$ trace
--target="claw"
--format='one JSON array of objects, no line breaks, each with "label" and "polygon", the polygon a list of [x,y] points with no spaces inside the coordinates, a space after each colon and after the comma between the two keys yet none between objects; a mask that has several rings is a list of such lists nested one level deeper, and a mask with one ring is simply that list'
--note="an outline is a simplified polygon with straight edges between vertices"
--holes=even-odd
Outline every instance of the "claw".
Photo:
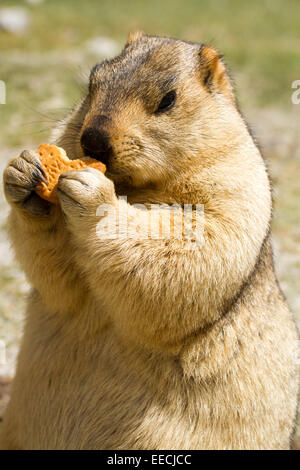
[{"label": "claw", "polygon": [[40,162],[37,162],[36,165],[41,173],[42,173],[42,174],[46,179],[46,174]]},{"label": "claw", "polygon": [[32,155],[31,151],[25,150],[20,154],[20,157],[24,158],[28,163],[32,164],[38,168],[42,175],[46,178],[46,175],[44,170],[39,159],[36,155]]},{"label": "claw", "polygon": [[44,178],[43,174],[46,176],[44,172],[43,173],[37,170],[34,170],[33,174],[34,180],[38,183],[42,181],[43,182],[47,185],[49,184],[49,183],[45,177]]}]

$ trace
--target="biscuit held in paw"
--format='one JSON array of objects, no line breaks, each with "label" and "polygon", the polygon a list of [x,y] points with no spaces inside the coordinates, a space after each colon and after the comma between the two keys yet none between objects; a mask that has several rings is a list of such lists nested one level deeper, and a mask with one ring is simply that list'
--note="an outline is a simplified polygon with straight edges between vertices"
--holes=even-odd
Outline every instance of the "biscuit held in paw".
[{"label": "biscuit held in paw", "polygon": [[97,169],[103,173],[106,171],[106,166],[97,160],[89,157],[85,157],[81,159],[71,160],[68,158],[64,150],[54,145],[42,144],[38,149],[39,157],[48,182],[48,184],[41,181],[40,185],[36,189],[37,194],[42,198],[54,204],[58,204],[57,187],[58,180],[61,173],[90,167]]}]

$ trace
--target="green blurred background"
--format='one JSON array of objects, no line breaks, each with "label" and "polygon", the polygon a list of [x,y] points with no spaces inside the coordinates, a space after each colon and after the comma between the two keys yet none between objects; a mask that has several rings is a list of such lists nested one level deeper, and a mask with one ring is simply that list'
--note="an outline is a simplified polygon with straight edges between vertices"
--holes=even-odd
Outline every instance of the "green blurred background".
[{"label": "green blurred background", "polygon": [[[233,76],[241,108],[259,142],[267,161],[274,184],[275,209],[273,227],[277,271],[283,289],[296,318],[300,323],[300,300],[299,285],[300,263],[300,211],[299,207],[300,187],[299,183],[300,169],[300,106],[292,103],[292,82],[300,78],[300,0],[255,0],[251,2],[239,0],[156,0],[149,1],[129,0],[30,0],[24,1],[0,0],[0,79],[6,83],[6,104],[0,104],[0,171],[4,168],[8,159],[26,147],[36,147],[39,143],[47,142],[52,128],[84,94],[90,67],[97,62],[118,53],[130,31],[142,30],[146,33],[173,37],[213,45],[222,52]],[[0,205],[0,290],[0,337],[7,345],[7,364],[0,367],[0,377],[12,376],[22,325],[24,300],[28,287],[9,250],[5,232],[6,202],[1,194]],[[24,24],[13,30],[3,24],[3,10],[7,20],[7,7]],[[8,387],[5,383],[0,390],[0,415],[7,399]]]}]

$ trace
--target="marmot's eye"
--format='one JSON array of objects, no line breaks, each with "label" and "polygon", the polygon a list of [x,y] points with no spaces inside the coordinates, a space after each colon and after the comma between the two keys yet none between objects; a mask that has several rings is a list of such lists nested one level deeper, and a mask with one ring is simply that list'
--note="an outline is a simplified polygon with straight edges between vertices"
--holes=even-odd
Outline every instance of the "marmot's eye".
[{"label": "marmot's eye", "polygon": [[171,91],[165,95],[161,101],[156,111],[156,113],[159,113],[164,112],[172,108],[175,103],[176,99],[176,93],[175,91]]}]

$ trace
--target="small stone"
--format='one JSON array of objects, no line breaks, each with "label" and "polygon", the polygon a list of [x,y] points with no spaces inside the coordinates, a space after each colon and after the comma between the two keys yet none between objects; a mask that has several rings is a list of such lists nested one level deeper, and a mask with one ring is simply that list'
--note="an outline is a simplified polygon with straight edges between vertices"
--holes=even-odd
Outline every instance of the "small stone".
[{"label": "small stone", "polygon": [[118,53],[120,52],[120,48],[119,44],[115,41],[109,38],[105,37],[102,37],[98,36],[100,37],[95,37],[89,40],[85,43],[85,46],[88,52],[97,56],[105,58],[108,57],[112,57]]},{"label": "small stone", "polygon": [[13,34],[21,34],[26,31],[29,25],[29,16],[26,10],[22,8],[17,7],[15,8],[4,8],[0,10],[0,29],[2,29]]},{"label": "small stone", "polygon": [[32,5],[38,5],[44,2],[44,0],[25,0],[27,4]]}]

